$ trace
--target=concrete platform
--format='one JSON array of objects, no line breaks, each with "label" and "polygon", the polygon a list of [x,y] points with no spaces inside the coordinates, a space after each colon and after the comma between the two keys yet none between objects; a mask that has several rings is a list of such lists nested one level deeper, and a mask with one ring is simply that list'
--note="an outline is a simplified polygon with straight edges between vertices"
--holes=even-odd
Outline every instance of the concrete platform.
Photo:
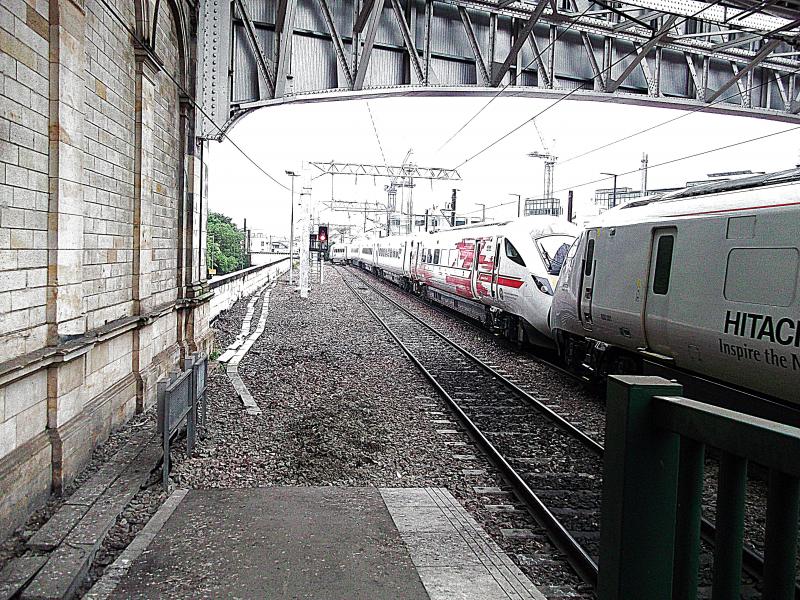
[{"label": "concrete platform", "polygon": [[89,593],[87,598],[236,598],[373,600],[395,598],[414,600],[544,600],[540,593],[446,490],[437,488],[274,487],[249,489],[180,491],[173,495],[140,535]]}]

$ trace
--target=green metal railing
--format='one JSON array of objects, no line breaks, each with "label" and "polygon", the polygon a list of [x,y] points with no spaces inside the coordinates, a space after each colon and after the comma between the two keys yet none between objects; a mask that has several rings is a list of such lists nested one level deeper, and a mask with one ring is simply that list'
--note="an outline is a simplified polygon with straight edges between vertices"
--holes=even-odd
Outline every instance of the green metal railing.
[{"label": "green metal railing", "polygon": [[796,565],[800,500],[800,429],[680,397],[683,387],[659,377],[611,376],[608,384],[598,591],[599,600],[694,600],[697,596],[701,532],[701,511],[705,450],[707,446],[720,450],[720,459],[714,539],[712,600],[739,600],[741,588],[746,478],[748,460],[769,469],[762,598],[770,600],[796,599]]}]

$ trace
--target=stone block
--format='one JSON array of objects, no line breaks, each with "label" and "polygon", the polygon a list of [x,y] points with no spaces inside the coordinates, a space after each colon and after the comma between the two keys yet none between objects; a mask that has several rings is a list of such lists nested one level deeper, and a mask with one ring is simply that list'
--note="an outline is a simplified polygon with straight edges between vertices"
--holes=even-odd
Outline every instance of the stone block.
[{"label": "stone block", "polygon": [[43,306],[46,302],[46,287],[38,287],[36,288],[27,288],[11,292],[11,310],[19,310],[31,308],[37,306]]},{"label": "stone block", "polygon": [[0,29],[0,52],[4,52],[25,65],[32,69],[36,68],[36,52],[31,48],[20,41],[12,34],[4,30]]},{"label": "stone block", "polygon": [[58,401],[57,419],[56,426],[61,427],[79,415],[84,407],[84,399],[80,389],[76,389],[61,396]]},{"label": "stone block", "polygon": [[[31,269],[19,274],[26,276],[26,283],[27,287],[38,287],[47,285],[47,268],[41,268],[39,269]],[[2,279],[2,273],[0,273],[0,282]]]},{"label": "stone block", "polygon": [[17,267],[20,269],[43,267],[48,267],[47,258],[47,249],[40,250],[18,250],[16,255],[17,261]]},{"label": "stone block", "polygon": [[11,292],[0,292],[0,314],[4,314],[11,311]]},{"label": "stone block", "polygon": [[21,209],[9,207],[0,209],[0,226],[7,228],[24,228],[25,216],[25,211]]},{"label": "stone block", "polygon": [[58,380],[55,386],[59,397],[79,388],[84,384],[85,363],[86,357],[84,356],[62,364],[57,371]]},{"label": "stone block", "polygon": [[10,454],[0,459],[0,539],[4,539],[17,526],[25,522],[30,512],[40,505],[50,493],[51,475],[51,448],[46,435],[42,435],[22,446]]},{"label": "stone block", "polygon": [[48,40],[49,34],[49,24],[46,18],[39,13],[34,7],[28,4],[26,7],[26,14],[25,21],[28,27],[45,41]]},{"label": "stone block", "polygon": [[77,591],[83,578],[87,572],[96,551],[94,546],[83,546],[61,545],[50,557],[44,567],[40,570],[19,598],[27,600],[60,600],[71,598]]},{"label": "stone block", "polygon": [[0,423],[0,459],[13,451],[16,447],[16,418],[13,416]]},{"label": "stone block", "polygon": [[0,599],[7,600],[14,597],[36,574],[47,561],[47,557],[28,554],[9,561],[4,569],[0,573]]},{"label": "stone block", "polygon": [[49,551],[53,549],[61,543],[89,509],[89,505],[74,504],[68,503],[61,506],[57,512],[29,539],[26,545],[31,549]]},{"label": "stone block", "polygon": [[44,432],[47,424],[47,403],[45,399],[44,401],[38,403],[16,416],[16,444],[20,445],[34,438],[36,435]]},{"label": "stone block", "polygon": [[16,381],[5,387],[6,401],[6,417],[16,415],[47,399],[47,376],[45,370],[41,370],[25,378]]},{"label": "stone block", "polygon": [[27,328],[29,324],[29,314],[27,310],[23,310],[21,311],[16,311],[5,314],[1,320],[0,318],[0,335],[21,330]]},{"label": "stone block", "polygon": [[22,147],[31,148],[33,147],[34,132],[29,127],[15,123],[11,123],[9,127],[9,138],[12,143]]},{"label": "stone block", "polygon": [[[26,272],[15,270],[13,271],[0,271],[0,290],[6,291],[10,291],[24,288],[26,285]],[[0,265],[3,267],[6,265]]]}]

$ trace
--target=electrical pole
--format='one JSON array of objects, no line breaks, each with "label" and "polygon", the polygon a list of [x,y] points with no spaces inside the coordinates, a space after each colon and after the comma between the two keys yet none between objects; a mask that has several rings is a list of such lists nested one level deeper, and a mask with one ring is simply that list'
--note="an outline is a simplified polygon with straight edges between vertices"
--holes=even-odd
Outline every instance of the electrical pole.
[{"label": "electrical pole", "polygon": [[641,163],[641,196],[643,197],[647,195],[647,189],[648,167],[648,157],[647,153],[643,153]]},{"label": "electrical pole", "polygon": [[450,225],[451,227],[455,226],[456,209],[457,199],[457,193],[458,189],[452,188],[451,205],[451,218]]},{"label": "electrical pole", "polygon": [[294,230],[294,181],[299,175],[293,171],[287,170],[285,172],[291,179],[291,199],[290,222],[289,256],[290,260],[289,279],[290,285],[293,285],[293,252]]},{"label": "electrical pole", "polygon": [[619,174],[605,172],[601,172],[602,175],[608,175],[613,177],[613,183],[612,200],[611,204],[609,208],[612,208],[616,206],[617,179]]},{"label": "electrical pole", "polygon": [[568,194],[567,215],[568,221],[572,224],[574,216],[573,213],[573,191],[569,190]]},{"label": "electrical pole", "polygon": [[522,216],[521,211],[521,195],[519,194],[511,193],[508,195],[515,196],[516,196],[518,201],[517,204],[517,217],[521,217]]},{"label": "electrical pole", "polygon": [[475,203],[479,206],[481,206],[482,215],[481,220],[482,223],[485,222],[486,210],[486,204],[484,203]]}]

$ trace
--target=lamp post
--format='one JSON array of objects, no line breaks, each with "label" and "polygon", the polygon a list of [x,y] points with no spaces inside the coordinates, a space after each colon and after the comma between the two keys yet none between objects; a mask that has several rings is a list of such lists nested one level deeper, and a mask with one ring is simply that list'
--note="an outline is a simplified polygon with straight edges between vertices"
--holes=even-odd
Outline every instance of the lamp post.
[{"label": "lamp post", "polygon": [[610,208],[616,207],[616,205],[617,178],[619,174],[606,172],[601,172],[602,175],[607,175],[613,177],[613,181],[612,202]]},{"label": "lamp post", "polygon": [[294,171],[286,170],[285,172],[287,176],[291,177],[291,199],[290,222],[290,235],[289,246],[290,262],[289,281],[290,285],[293,285],[293,243],[294,237],[293,233],[294,225],[294,179],[299,176]]},{"label": "lamp post", "polygon": [[518,200],[517,207],[517,217],[521,217],[521,194],[510,193],[507,195],[516,196]]}]

